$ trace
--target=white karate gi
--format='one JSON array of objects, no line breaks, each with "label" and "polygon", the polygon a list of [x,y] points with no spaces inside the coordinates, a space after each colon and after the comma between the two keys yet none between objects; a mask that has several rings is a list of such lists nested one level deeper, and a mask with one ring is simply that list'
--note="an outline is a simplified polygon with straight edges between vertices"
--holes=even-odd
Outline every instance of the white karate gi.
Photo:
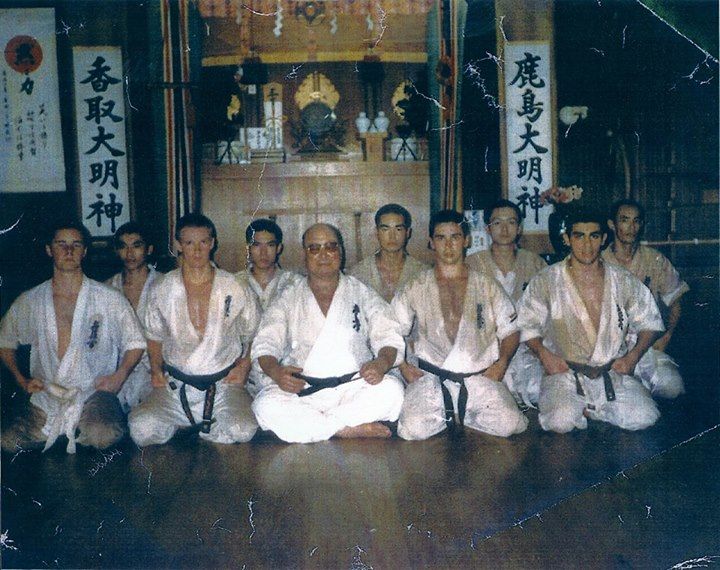
[{"label": "white karate gi", "polygon": [[[569,271],[567,259],[540,272],[530,283],[518,306],[521,341],[541,337],[545,347],[565,360],[595,367],[603,366],[627,353],[626,336],[630,327],[637,331],[663,331],[662,319],[650,291],[627,270],[611,264],[605,264],[604,289],[599,328],[596,332]],[[605,421],[629,430],[643,429],[655,423],[659,416],[659,412],[648,391],[637,378],[609,371],[617,400],[607,402],[602,375],[593,380],[571,371],[542,378],[539,405],[539,421],[543,429],[562,433],[588,427],[583,411],[592,419]],[[576,375],[585,395],[577,394]]]},{"label": "white karate gi", "polygon": [[[126,351],[145,348],[146,344],[139,323],[130,304],[124,296],[105,284],[83,277],[74,311],[70,341],[64,356],[60,361],[57,352],[58,342],[57,327],[51,279],[21,295],[13,304],[5,316],[0,327],[0,347],[14,349],[23,344],[31,344],[30,361],[30,375],[46,383],[46,390],[31,395],[30,404],[42,411],[32,414],[43,419],[42,436],[46,441],[45,449],[49,448],[59,436],[65,434],[69,440],[67,453],[75,453],[75,430],[80,426],[81,433],[76,442],[97,447],[107,447],[121,438],[125,428],[116,426],[118,421],[112,407],[120,408],[114,396],[96,391],[95,381],[98,377],[113,374]],[[92,397],[96,403],[104,402],[94,406],[99,413],[91,422],[93,429],[103,430],[103,410],[114,416],[106,422],[113,433],[90,433],[90,429],[83,429],[86,400]],[[64,397],[59,397],[58,390],[49,384],[57,385],[66,390]]]},{"label": "white karate gi", "polygon": [[264,312],[267,309],[268,305],[288,287],[298,281],[303,279],[303,276],[297,273],[279,268],[277,268],[273,277],[264,290],[252,274],[248,268],[235,274],[236,278],[242,283],[247,285],[256,295]]},{"label": "white karate gi", "polygon": [[[301,367],[304,375],[321,378],[338,376],[357,371],[384,347],[397,348],[396,365],[401,361],[404,345],[397,323],[388,304],[375,292],[355,278],[342,275],[326,316],[322,312],[306,280],[302,280],[286,290],[266,311],[253,343],[252,356],[254,363],[260,356],[274,356],[281,365]],[[329,439],[342,428],[378,421],[396,421],[402,404],[403,388],[401,380],[386,374],[380,383],[372,385],[360,378],[333,388],[327,388],[303,397],[284,391],[266,375],[264,386],[252,404],[260,427],[274,432],[280,439],[290,442],[315,442]]]},{"label": "white karate gi", "polygon": [[[661,252],[641,244],[636,251],[628,269],[650,289],[658,305],[668,307],[689,290],[687,283],[683,281],[671,262]],[[655,397],[674,398],[685,392],[684,384],[676,363],[665,353],[651,347],[642,357],[636,368],[635,373]],[[621,266],[610,246],[602,252],[604,260]],[[634,345],[636,334],[631,329],[628,340],[630,346]]]},{"label": "white karate gi", "polygon": [[[440,301],[440,293],[433,269],[428,269],[396,293],[392,305],[404,336],[408,336],[415,320],[418,332],[414,353],[408,361],[414,364],[417,357],[451,372],[464,373],[485,370],[499,358],[500,341],[517,331],[515,309],[510,299],[494,279],[475,271],[469,271],[463,311],[455,341],[451,343],[446,332]],[[465,379],[468,395],[464,426],[494,435],[506,437],[524,431],[528,423],[504,384],[477,374]],[[444,404],[438,377],[427,372],[422,378],[408,384],[398,427],[398,435],[409,440],[425,439],[445,429]],[[444,383],[451,395],[456,413],[460,386],[447,379]]]},{"label": "white karate gi", "polygon": [[409,255],[406,256],[402,271],[396,288],[391,287],[383,281],[377,266],[376,254],[365,258],[349,270],[349,275],[353,276],[376,291],[382,297],[387,301],[390,302],[398,289],[428,267],[426,264],[416,259]]},{"label": "white karate gi", "polygon": [[[146,338],[162,343],[163,361],[189,375],[207,375],[216,373],[229,366],[244,353],[255,332],[260,316],[260,308],[254,293],[244,286],[230,273],[216,268],[210,298],[205,334],[201,337],[190,320],[185,289],[181,269],[176,269],[158,279],[150,291],[144,322]],[[181,406],[179,394],[181,382],[176,381],[178,389],[174,390],[168,385],[161,388],[154,388],[148,397],[130,413],[128,420],[131,437],[140,446],[166,443],[179,428],[191,425]],[[249,441],[258,427],[249,408],[249,398],[241,385],[228,384],[222,380],[217,383],[213,415],[214,422],[208,434],[200,433],[200,437],[220,444]],[[187,384],[187,399],[196,422],[201,422],[206,393]]]},{"label": "white karate gi", "polygon": [[[125,412],[134,407],[152,391],[152,387],[150,379],[150,367],[147,353],[145,353],[141,360],[133,370],[123,385],[117,396]],[[146,311],[149,289],[160,274],[153,267],[149,267],[149,272],[141,293],[136,312],[138,318],[142,323]],[[111,278],[105,283],[123,293],[123,278],[121,272]]]},{"label": "white karate gi", "polygon": [[[235,274],[236,278],[242,283],[247,285],[256,295],[263,311],[264,312],[272,301],[279,296],[287,288],[295,283],[304,279],[303,276],[297,273],[277,268],[272,280],[268,284],[264,290],[252,274],[248,268]],[[260,390],[264,381],[262,372],[255,361],[252,366],[245,386],[249,394],[254,398]]]},{"label": "white karate gi", "polygon": [[[505,275],[494,261],[490,250],[482,250],[467,257],[466,262],[470,268],[495,278],[516,305],[519,301],[530,280],[547,265],[539,255],[524,249],[517,249],[514,269]],[[518,403],[534,408],[538,401],[543,368],[539,360],[525,344],[521,343],[511,361],[504,377],[503,381],[511,392]]]}]

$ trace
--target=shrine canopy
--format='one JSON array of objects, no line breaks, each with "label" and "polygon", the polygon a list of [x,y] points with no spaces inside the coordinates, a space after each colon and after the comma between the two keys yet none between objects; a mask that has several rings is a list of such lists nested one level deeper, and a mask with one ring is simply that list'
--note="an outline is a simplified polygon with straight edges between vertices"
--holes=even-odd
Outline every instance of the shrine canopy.
[{"label": "shrine canopy", "polygon": [[435,4],[434,0],[338,0],[325,2],[297,0],[199,0],[199,14],[203,18],[206,31],[202,38],[203,66],[237,65],[244,58],[255,55],[261,57],[263,62],[279,64],[312,62],[353,62],[361,60],[370,53],[384,62],[423,63],[427,61],[426,31],[428,14]]},{"label": "shrine canopy", "polygon": [[315,0],[199,0],[199,6],[200,12],[203,18],[219,17],[237,18],[239,11],[248,11],[257,15],[274,16],[280,7],[286,15],[293,15],[309,12],[316,11],[320,5],[327,5],[330,10],[342,15],[369,15],[381,13],[399,15],[426,14],[433,6],[435,0],[384,0],[380,3],[376,0],[334,0],[330,2],[319,2]]}]

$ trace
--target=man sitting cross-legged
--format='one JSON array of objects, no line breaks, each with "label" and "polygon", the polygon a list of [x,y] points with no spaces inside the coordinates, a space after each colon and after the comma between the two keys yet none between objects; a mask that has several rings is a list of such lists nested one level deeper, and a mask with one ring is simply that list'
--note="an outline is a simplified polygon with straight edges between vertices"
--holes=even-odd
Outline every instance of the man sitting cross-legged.
[{"label": "man sitting cross-legged", "polygon": [[390,437],[390,430],[379,422],[396,420],[402,404],[403,392],[402,381],[386,373],[397,363],[404,344],[389,305],[374,291],[356,279],[342,274],[344,251],[342,236],[335,227],[317,223],[306,231],[302,239],[307,278],[286,289],[266,310],[253,344],[252,356],[270,380],[256,397],[252,407],[261,428],[274,432],[280,439],[290,442],[312,442],[326,440],[332,437]]}]

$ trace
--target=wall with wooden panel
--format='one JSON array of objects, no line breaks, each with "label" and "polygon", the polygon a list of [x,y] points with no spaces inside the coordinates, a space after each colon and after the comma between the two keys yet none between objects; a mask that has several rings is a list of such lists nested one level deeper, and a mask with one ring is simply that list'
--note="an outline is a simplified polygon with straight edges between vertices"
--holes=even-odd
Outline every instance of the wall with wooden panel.
[{"label": "wall with wooden panel", "polygon": [[209,161],[203,164],[203,212],[215,222],[219,237],[219,249],[215,258],[221,267],[230,271],[237,271],[245,267],[244,230],[253,218],[274,216],[284,233],[285,250],[281,260],[283,267],[296,270],[302,267],[301,237],[306,228],[317,221],[335,224],[343,234],[346,247],[348,268],[376,250],[373,215],[379,207],[390,202],[400,203],[412,213],[415,233],[409,244],[409,253],[427,261],[431,260],[427,245],[427,228],[430,217],[428,162],[389,162],[377,163],[355,162],[305,162],[281,164],[217,165]]}]

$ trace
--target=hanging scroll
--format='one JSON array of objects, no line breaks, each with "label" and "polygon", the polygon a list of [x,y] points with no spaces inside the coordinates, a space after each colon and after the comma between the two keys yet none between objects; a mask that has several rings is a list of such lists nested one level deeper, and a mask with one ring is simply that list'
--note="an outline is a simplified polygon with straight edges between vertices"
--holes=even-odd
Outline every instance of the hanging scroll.
[{"label": "hanging scroll", "polygon": [[126,141],[126,118],[122,79],[123,72],[121,51],[119,47],[74,47],[73,51],[75,90],[76,124],[79,162],[82,218],[93,236],[111,236],[121,224],[129,221],[128,183],[128,167]]},{"label": "hanging scroll", "polygon": [[547,232],[547,220],[552,208],[549,204],[542,205],[539,194],[553,185],[552,105],[550,74],[550,48],[547,42],[507,42],[504,51],[504,81],[506,112],[506,142],[508,199],[518,204],[522,213],[525,233]]},{"label": "hanging scroll", "polygon": [[65,171],[60,112],[56,49],[55,18],[53,9],[9,9],[0,11],[0,43],[3,47],[4,56],[0,61],[0,113],[2,120],[2,129],[0,147],[0,192],[53,192],[65,190]]}]

